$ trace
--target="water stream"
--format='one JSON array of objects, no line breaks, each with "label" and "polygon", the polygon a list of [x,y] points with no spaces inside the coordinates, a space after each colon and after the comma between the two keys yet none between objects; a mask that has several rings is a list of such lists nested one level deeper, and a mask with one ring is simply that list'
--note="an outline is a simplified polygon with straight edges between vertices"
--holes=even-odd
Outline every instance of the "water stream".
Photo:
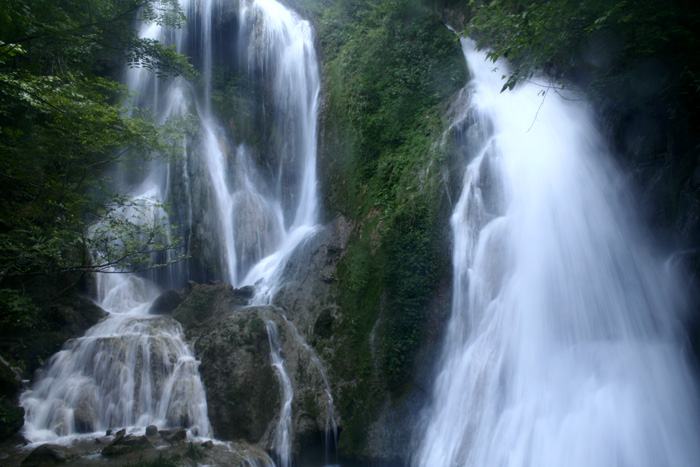
[{"label": "water stream", "polygon": [[468,87],[472,102],[460,116],[460,125],[469,141],[463,189],[451,219],[454,238],[454,289],[452,311],[425,431],[412,463],[423,466],[692,466],[699,460],[697,383],[690,369],[679,319],[684,303],[674,275],[652,251],[586,106],[563,97],[533,84],[522,84],[511,92],[500,93],[505,64],[488,62],[469,39],[463,39],[463,50],[474,79]]},{"label": "water stream", "polygon": [[[255,304],[268,304],[280,283],[281,269],[295,248],[317,230],[316,146],[320,77],[310,24],[274,0],[180,0],[189,21],[182,30],[167,30],[157,24],[143,24],[138,35],[173,45],[179,52],[192,58],[201,76],[195,83],[181,78],[159,80],[145,69],[127,69],[124,81],[138,94],[136,105],[150,108],[164,123],[168,118],[194,116],[199,130],[185,138],[183,158],[172,161],[154,161],[147,173],[139,175],[114,173],[115,182],[134,197],[154,196],[168,203],[171,209],[164,216],[168,226],[179,226],[173,233],[185,238],[189,260],[145,275],[109,275],[101,278],[98,302],[110,315],[49,360],[21,401],[28,414],[24,434],[32,441],[43,441],[83,433],[122,427],[187,427],[193,435],[211,436],[204,393],[198,373],[198,363],[183,340],[181,325],[170,318],[148,315],[149,306],[163,289],[183,287],[187,280],[221,279],[235,286],[256,285]],[[284,402],[274,448],[282,466],[291,466],[291,383],[286,375],[275,328],[269,328],[272,363],[282,378]],[[241,106],[238,116],[250,114],[248,122],[221,121],[212,103],[225,93],[216,77],[226,73],[231,83],[252,83],[238,95],[233,91],[223,97]],[[250,102],[247,111],[240,102]]]},{"label": "water stream", "polygon": [[187,427],[193,436],[211,436],[204,392],[198,371],[199,364],[185,343],[180,325],[172,318],[147,314],[150,304],[158,293],[157,289],[143,279],[132,275],[111,274],[99,276],[100,305],[111,314],[88,331],[85,336],[67,343],[61,351],[51,357],[43,369],[35,374],[31,389],[22,395],[21,404],[26,409],[24,436],[32,442],[49,441],[80,433],[97,433],[101,437],[106,430],[125,427],[139,429],[153,424],[160,428]]},{"label": "water stream", "polygon": [[292,402],[294,394],[291,381],[285,369],[279,337],[279,330],[274,322],[268,320],[266,327],[270,349],[270,353],[271,363],[277,374],[280,381],[282,400],[278,423],[275,431],[274,442],[274,450],[278,460],[280,467],[291,467],[292,459],[292,453],[291,449],[292,439]]}]

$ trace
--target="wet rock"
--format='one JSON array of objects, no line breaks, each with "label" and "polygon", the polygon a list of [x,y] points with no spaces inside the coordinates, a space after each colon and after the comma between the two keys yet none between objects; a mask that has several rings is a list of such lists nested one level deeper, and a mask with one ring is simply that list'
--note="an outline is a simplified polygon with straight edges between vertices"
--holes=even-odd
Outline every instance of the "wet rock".
[{"label": "wet rock", "polygon": [[122,435],[116,439],[101,451],[102,456],[109,457],[122,455],[136,451],[153,448],[153,446],[147,438],[146,436],[124,436]]},{"label": "wet rock", "polygon": [[154,425],[151,425],[147,426],[145,431],[145,435],[150,437],[151,436],[156,436],[154,435],[158,434],[158,430],[156,426]]},{"label": "wet rock", "polygon": [[205,449],[212,449],[214,446],[213,441],[210,440],[202,443],[201,442],[201,447]]},{"label": "wet rock", "polygon": [[167,442],[171,444],[175,444],[181,442],[185,440],[187,436],[187,431],[183,428],[173,430],[162,430],[158,432],[163,439]]},{"label": "wet rock", "polygon": [[181,292],[174,290],[168,290],[162,294],[154,301],[149,310],[149,314],[155,314],[160,315],[172,313],[183,301],[184,297]]},{"label": "wet rock", "polygon": [[79,453],[67,447],[51,444],[44,444],[35,449],[22,461],[21,465],[24,467],[30,467],[66,463],[79,457]]},{"label": "wet rock", "polygon": [[51,320],[58,325],[66,336],[66,340],[73,337],[82,336],[86,330],[93,326],[103,318],[107,316],[107,312],[100,307],[87,297],[74,297],[67,303],[60,303],[54,304],[51,308]]},{"label": "wet rock", "polygon": [[254,296],[255,292],[255,286],[245,286],[234,290],[234,296],[238,299],[240,299],[246,302]]},{"label": "wet rock", "polygon": [[132,452],[135,450],[131,446],[123,445],[110,445],[101,450],[101,455],[107,457],[114,457],[124,455]]},{"label": "wet rock", "polygon": [[94,431],[94,423],[97,417],[92,403],[88,400],[81,400],[76,406],[73,414],[76,431],[80,433],[88,433]]},{"label": "wet rock", "polygon": [[[256,444],[264,435],[277,413],[279,405],[279,385],[269,360],[269,345],[263,311],[261,316],[260,308],[270,307],[257,307],[235,311],[231,309],[202,331],[195,345],[195,349],[200,359],[200,374],[206,390],[209,416],[216,437],[225,440],[243,439]],[[267,314],[272,314],[272,309],[266,309]]]},{"label": "wet rock", "polygon": [[[283,309],[286,316],[290,319],[307,342],[313,342],[316,324],[324,310],[330,310],[330,315],[324,317],[321,324],[328,324],[329,319],[334,319],[337,297],[337,266],[344,253],[352,226],[343,217],[339,217],[321,229],[303,245],[293,252],[283,273],[284,284],[273,298],[273,304]],[[330,337],[331,328],[327,326],[321,331],[324,337]]]},{"label": "wet rock", "polygon": [[236,298],[233,292],[233,287],[229,284],[217,281],[211,281],[207,284],[198,284],[191,286],[190,290],[185,299],[173,312],[173,317],[182,324],[185,330],[205,326],[223,312],[230,310],[236,305]]},{"label": "wet rock", "polygon": [[113,444],[117,442],[122,438],[124,437],[126,433],[126,429],[120,429],[122,430],[118,430],[115,435],[115,440],[111,443]]},{"label": "wet rock", "polygon": [[227,440],[243,440],[269,449],[274,438],[281,404],[280,377],[270,363],[270,344],[265,323],[271,321],[278,327],[286,372],[292,381],[294,397],[292,402],[294,442],[297,450],[300,437],[323,433],[331,410],[323,364],[309,344],[320,339],[332,346],[334,329],[340,310],[336,303],[337,285],[336,268],[346,246],[351,227],[342,217],[319,231],[294,253],[283,273],[285,284],[273,299],[275,306],[243,307],[255,293],[253,286],[235,290],[229,285],[214,281],[207,284],[192,284],[185,300],[172,314],[181,323],[188,339],[194,342],[194,349],[200,364],[199,370],[206,392],[209,418],[216,438]]}]

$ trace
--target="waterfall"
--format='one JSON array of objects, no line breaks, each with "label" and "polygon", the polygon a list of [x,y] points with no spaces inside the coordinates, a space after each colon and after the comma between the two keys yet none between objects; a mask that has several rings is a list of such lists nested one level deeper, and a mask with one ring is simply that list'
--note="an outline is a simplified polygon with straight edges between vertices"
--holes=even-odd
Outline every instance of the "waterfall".
[{"label": "waterfall", "polygon": [[282,407],[280,411],[278,423],[275,431],[274,442],[274,449],[281,467],[291,467],[292,463],[292,454],[291,450],[292,434],[292,410],[293,390],[290,378],[285,370],[283,358],[281,352],[281,347],[278,328],[274,322],[268,320],[266,327],[270,349],[270,353],[271,363],[278,375],[280,382],[282,397]]},{"label": "waterfall", "polygon": [[[280,269],[293,250],[317,229],[317,187],[316,166],[318,106],[320,87],[319,67],[310,24],[274,0],[241,0],[237,2],[218,0],[181,0],[181,5],[189,20],[185,28],[173,32],[155,24],[144,25],[139,34],[175,46],[178,52],[191,57],[201,75],[196,84],[181,79],[159,80],[145,69],[128,70],[126,81],[139,95],[136,103],[153,109],[162,121],[174,117],[195,116],[200,125],[197,134],[188,139],[183,160],[153,164],[146,182],[158,186],[171,206],[171,223],[180,227],[180,234],[198,249],[188,251],[192,256],[190,268],[177,275],[170,286],[180,286],[188,280],[221,279],[237,287],[258,284],[258,303],[267,303],[276,289]],[[237,109],[236,114],[223,121],[220,113],[230,107]],[[241,88],[237,93],[229,89]]]},{"label": "waterfall", "polygon": [[[148,315],[148,309],[162,288],[180,288],[189,280],[222,279],[234,285],[257,285],[256,303],[268,303],[277,288],[284,262],[298,245],[317,230],[317,203],[316,154],[319,71],[310,24],[273,0],[229,2],[221,0],[180,0],[189,21],[182,30],[171,31],[156,23],[141,25],[139,37],[158,40],[191,57],[201,76],[195,83],[178,77],[160,81],[146,69],[127,69],[124,82],[137,93],[136,106],[150,108],[162,123],[172,118],[195,118],[199,129],[185,138],[183,158],[171,161],[153,160],[147,172],[135,175],[114,171],[115,184],[136,198],[152,196],[166,202],[171,209],[162,213],[168,226],[180,226],[171,232],[186,239],[188,261],[142,275],[110,275],[101,278],[99,302],[110,316],[52,357],[37,375],[31,389],[21,397],[26,413],[25,435],[33,441],[120,427],[142,427],[151,423],[163,427],[188,427],[193,435],[211,435],[197,362],[184,341],[180,325],[171,318]],[[291,464],[291,387],[280,357],[272,362],[289,388],[279,422],[277,450],[283,465]],[[232,75],[230,83],[253,83],[238,95],[224,93],[216,77],[222,73]],[[251,99],[249,107],[224,122],[219,111],[234,105],[233,99]],[[270,330],[271,348],[278,345]],[[232,100],[214,108],[224,97]],[[243,125],[235,123],[249,117]]]},{"label": "waterfall", "polygon": [[493,64],[465,38],[462,47],[474,80],[469,85],[471,104],[460,117],[470,147],[461,196],[451,218],[454,240],[454,288],[452,310],[424,433],[412,463],[423,466],[620,466],[696,465],[699,457],[697,383],[689,365],[678,321],[684,304],[672,273],[652,252],[589,112],[584,104],[566,99],[549,89],[523,83],[510,92],[500,93],[504,63]]},{"label": "waterfall", "polygon": [[99,276],[100,304],[110,313],[108,317],[87,331],[85,336],[68,342],[61,351],[52,356],[43,369],[36,372],[31,389],[21,395],[21,404],[26,410],[24,436],[33,442],[54,440],[61,437],[83,433],[104,432],[109,429],[125,427],[142,428],[153,424],[160,428],[175,427],[187,427],[194,436],[207,436],[211,434],[203,388],[198,371],[198,363],[184,341],[181,326],[173,318],[149,315],[148,308],[157,295],[157,290],[145,280],[133,275],[111,274]]},{"label": "waterfall", "polygon": [[[281,268],[297,246],[317,230],[317,194],[316,161],[318,97],[320,89],[319,67],[315,53],[311,28],[308,22],[300,19],[292,12],[273,0],[257,0],[249,2],[243,0],[240,5],[241,35],[248,36],[249,45],[247,50],[249,74],[256,72],[272,82],[273,91],[273,123],[283,136],[274,148],[282,160],[274,174],[275,178],[274,191],[278,205],[277,209],[286,215],[278,215],[282,222],[280,239],[275,249],[249,270],[242,284],[257,284],[256,304],[269,303],[278,284]],[[289,182],[293,180],[300,188],[291,192]]]}]

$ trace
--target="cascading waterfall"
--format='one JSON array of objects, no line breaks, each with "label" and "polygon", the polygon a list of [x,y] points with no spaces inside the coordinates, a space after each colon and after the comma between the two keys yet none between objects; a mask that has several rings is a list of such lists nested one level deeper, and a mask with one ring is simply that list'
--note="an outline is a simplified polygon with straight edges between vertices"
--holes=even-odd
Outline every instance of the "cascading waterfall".
[{"label": "cascading waterfall", "polygon": [[[196,116],[200,126],[196,135],[186,137],[184,158],[168,163],[154,160],[149,171],[138,184],[114,174],[118,185],[140,187],[131,194],[155,193],[171,206],[167,225],[179,225],[192,259],[143,277],[114,275],[101,279],[99,302],[111,315],[54,356],[21,403],[27,411],[26,434],[30,440],[43,440],[86,431],[96,431],[123,426],[142,427],[148,424],[188,427],[194,435],[210,435],[205,399],[195,360],[183,340],[181,326],[169,318],[147,315],[148,308],[159,292],[156,284],[169,288],[181,287],[188,279],[223,279],[235,286],[256,284],[255,303],[268,303],[279,284],[281,270],[292,251],[317,229],[316,153],[318,96],[321,84],[310,24],[273,0],[240,0],[237,15],[230,9],[236,3],[219,0],[181,0],[181,6],[190,20],[184,29],[170,32],[158,24],[143,24],[139,36],[174,45],[179,52],[193,57],[202,77],[196,85],[181,78],[160,81],[145,69],[129,69],[124,77],[129,87],[138,92],[137,104],[152,109],[162,122],[171,117]],[[216,65],[229,55],[240,60],[243,74],[247,73],[262,97],[253,112],[266,127],[259,130],[272,135],[262,157],[259,148],[229,122],[220,122],[212,106]],[[284,466],[291,464],[291,384],[286,376],[283,411],[276,450]],[[223,17],[238,19],[238,35],[231,44],[215,46],[214,40]],[[271,362],[285,376],[283,362]]]},{"label": "cascading waterfall", "polygon": [[100,276],[98,286],[101,306],[110,313],[108,317],[90,329],[85,336],[70,342],[47,362],[45,368],[37,373],[31,389],[22,395],[21,402],[26,411],[24,434],[31,441],[45,441],[79,433],[103,432],[113,428],[155,425],[161,428],[172,427],[187,427],[194,436],[207,436],[211,434],[203,388],[198,371],[198,363],[184,342],[180,325],[171,318],[149,315],[148,309],[158,290],[143,279],[132,275],[110,274]]},{"label": "cascading waterfall", "polygon": [[[161,187],[173,209],[172,223],[182,227],[181,235],[202,247],[195,260],[211,269],[201,279],[223,279],[235,286],[258,284],[256,303],[267,303],[277,286],[279,270],[294,249],[317,229],[317,194],[316,157],[318,98],[320,88],[319,67],[315,52],[310,24],[274,0],[241,0],[237,3],[218,0],[182,0],[181,5],[190,21],[183,30],[169,31],[158,25],[143,25],[140,35],[175,45],[179,52],[194,57],[202,77],[196,87],[180,78],[161,82],[145,70],[131,69],[126,77],[129,86],[140,93],[140,104],[151,106],[162,119],[196,114],[199,122],[198,136],[190,140],[183,160],[167,164],[155,164],[149,179]],[[258,95],[246,125],[256,127],[255,138],[230,122],[222,122],[212,107],[215,98],[213,81],[223,68],[233,76],[232,81],[254,83],[249,91]],[[236,18],[237,26],[226,23],[221,33],[224,18]],[[265,136],[264,148],[258,148],[259,142],[248,140]],[[222,33],[231,44],[220,44]],[[181,285],[190,277],[186,275],[178,278]]]},{"label": "cascading waterfall", "polygon": [[278,424],[275,431],[274,444],[274,450],[281,467],[291,467],[292,457],[291,449],[292,435],[292,411],[293,389],[290,378],[285,370],[283,358],[281,352],[281,347],[278,328],[274,322],[268,320],[266,327],[270,349],[271,364],[276,371],[278,375],[280,382],[282,397],[282,407],[280,411]]},{"label": "cascading waterfall", "polygon": [[537,86],[526,83],[501,94],[501,75],[469,39],[463,39],[464,53],[473,76],[471,85],[472,104],[461,117],[472,147],[479,147],[466,168],[463,189],[451,219],[454,236],[454,298],[441,364],[421,443],[413,459],[416,466],[623,466],[696,465],[699,458],[697,384],[684,354],[682,333],[677,329],[682,293],[674,288],[674,277],[651,253],[624,194],[587,109],[579,102],[567,101],[550,90],[544,102]]},{"label": "cascading waterfall", "polygon": [[[271,81],[273,88],[274,124],[282,136],[275,149],[281,161],[274,174],[275,182],[273,191],[277,200],[278,217],[282,222],[280,239],[276,248],[249,270],[242,284],[257,284],[256,304],[268,303],[277,287],[281,270],[292,251],[317,229],[317,194],[316,159],[318,95],[320,90],[320,80],[310,24],[300,19],[293,13],[274,0],[256,0],[250,2],[244,1],[240,2],[241,35],[249,37],[248,41],[241,40],[242,44],[249,43],[247,54],[249,72],[258,71]],[[295,180],[300,188],[295,192],[288,189],[290,180]]]}]

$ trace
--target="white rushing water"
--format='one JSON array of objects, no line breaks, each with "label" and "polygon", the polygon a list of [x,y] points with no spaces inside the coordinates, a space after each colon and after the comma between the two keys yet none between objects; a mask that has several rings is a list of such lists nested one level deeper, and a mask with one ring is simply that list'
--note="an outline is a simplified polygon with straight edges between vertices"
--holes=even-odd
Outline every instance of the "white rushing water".
[{"label": "white rushing water", "polygon": [[[310,24],[274,0],[240,0],[237,13],[231,11],[236,2],[220,0],[180,0],[189,21],[182,30],[170,31],[155,23],[142,25],[139,36],[174,45],[179,52],[194,58],[202,76],[197,84],[181,78],[159,80],[146,69],[129,69],[125,77],[128,86],[139,93],[135,104],[152,109],[162,123],[172,117],[195,116],[199,126],[195,135],[188,135],[184,143],[185,154],[181,160],[153,162],[146,176],[115,174],[115,180],[137,196],[153,196],[171,204],[167,225],[179,225],[188,249],[197,244],[196,258],[143,277],[132,275],[110,275],[101,278],[99,302],[110,316],[89,330],[85,337],[69,342],[38,374],[30,390],[21,397],[26,412],[25,434],[32,442],[121,427],[188,427],[193,435],[210,436],[205,396],[198,372],[198,363],[184,342],[180,325],[170,318],[148,315],[150,305],[160,292],[158,285],[178,289],[191,277],[224,279],[235,286],[257,284],[256,303],[268,303],[277,287],[284,263],[295,248],[317,230],[317,203],[316,154],[319,71]],[[247,74],[262,95],[255,104],[276,137],[265,149],[273,155],[273,161],[242,137],[231,122],[219,122],[212,108],[214,75],[227,65],[232,73]],[[283,465],[291,465],[291,386],[271,330],[272,365],[279,370],[285,390],[275,449]],[[225,27],[239,32],[230,44],[216,44],[224,18],[238,19],[237,29],[229,22]],[[231,64],[238,57],[242,62],[242,71]]]},{"label": "white rushing water", "polygon": [[509,92],[500,93],[504,63],[493,64],[465,38],[462,45],[472,76],[472,104],[461,117],[473,151],[464,174],[464,187],[451,219],[454,236],[454,285],[453,308],[427,426],[413,464],[424,466],[692,466],[700,459],[697,384],[684,352],[684,339],[677,320],[684,304],[672,273],[653,255],[634,215],[589,112],[580,102],[567,101],[550,90],[543,103],[542,88],[526,83]]},{"label": "white rushing water", "polygon": [[[241,285],[257,284],[255,303],[260,304],[269,303],[278,284],[281,268],[297,246],[317,230],[317,187],[316,168],[318,101],[320,88],[319,67],[315,52],[310,24],[274,0],[241,1],[240,7],[241,35],[247,35],[249,46],[247,52],[249,70],[262,70],[264,76],[273,83],[274,95],[275,118],[284,135],[284,141],[278,145],[277,150],[283,159],[275,176],[274,192],[278,201],[277,213],[289,212],[286,218],[282,213],[276,216],[281,222],[281,234],[275,249],[249,270]],[[286,182],[289,177],[299,177],[299,191],[289,196]],[[286,198],[291,206],[286,210],[282,208]]]},{"label": "white rushing water", "polygon": [[[140,102],[154,109],[162,120],[194,113],[199,123],[199,133],[191,140],[183,161],[154,165],[150,178],[166,194],[176,213],[172,222],[182,227],[186,238],[203,246],[198,261],[213,271],[201,279],[223,279],[236,287],[257,284],[256,303],[267,303],[277,286],[280,269],[296,247],[317,230],[318,207],[316,166],[318,105],[320,86],[319,68],[310,24],[274,0],[180,0],[189,22],[182,30],[170,31],[154,24],[143,26],[139,35],[175,45],[179,53],[196,58],[201,76],[196,87],[181,78],[161,82],[146,70],[134,69],[127,74],[127,83],[140,94]],[[247,141],[235,123],[220,121],[212,107],[213,100],[222,98],[221,93],[212,95],[216,74],[227,73],[232,83],[247,82],[252,87],[245,92],[256,93],[248,125],[257,126],[257,135],[269,138],[261,149],[256,142]],[[237,24],[235,29],[229,19],[235,17]],[[230,39],[231,43],[220,43],[223,37]],[[249,102],[252,96],[245,96],[242,101]],[[179,283],[189,278],[185,273]]]},{"label": "white rushing water", "polygon": [[292,411],[293,389],[290,379],[284,367],[284,361],[281,352],[281,347],[278,328],[274,322],[268,320],[266,327],[270,349],[270,353],[271,363],[277,374],[280,381],[282,400],[278,423],[275,432],[273,447],[279,461],[280,467],[291,467],[292,463],[292,454],[291,450],[292,436]]},{"label": "white rushing water", "polygon": [[172,427],[186,427],[194,436],[207,436],[211,434],[203,388],[198,371],[198,363],[185,343],[180,325],[173,318],[149,315],[147,310],[159,291],[146,281],[133,275],[111,274],[99,276],[100,305],[110,313],[108,317],[90,329],[85,336],[71,341],[48,361],[44,368],[36,373],[31,389],[21,396],[21,405],[26,409],[24,434],[31,442],[52,441],[75,434],[100,432],[101,437],[107,429],[124,428],[141,429],[149,425],[155,425],[162,429]]}]

